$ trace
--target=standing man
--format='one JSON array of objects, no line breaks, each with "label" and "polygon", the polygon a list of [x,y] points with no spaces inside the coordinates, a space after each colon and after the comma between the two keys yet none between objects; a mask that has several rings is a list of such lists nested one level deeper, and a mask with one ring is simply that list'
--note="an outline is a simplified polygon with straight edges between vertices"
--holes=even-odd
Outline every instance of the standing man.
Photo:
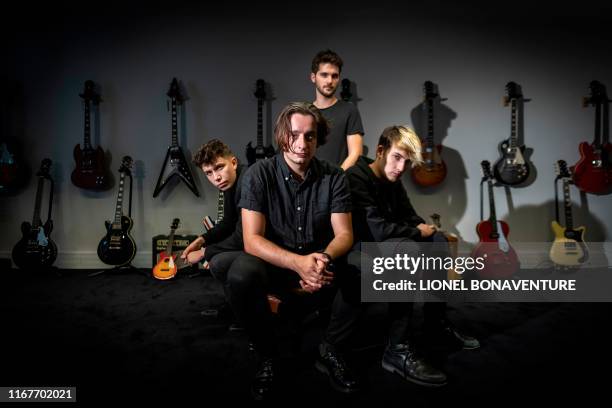
[{"label": "standing man", "polygon": [[310,78],[315,87],[315,99],[314,104],[328,121],[330,125],[330,132],[326,144],[318,149],[317,156],[334,164],[338,164],[345,170],[354,165],[363,151],[363,140],[364,130],[359,112],[354,104],[338,99],[335,95],[340,79],[343,63],[342,59],[333,51],[328,49],[319,52],[312,61]]},{"label": "standing man", "polygon": [[235,231],[240,223],[240,213],[238,207],[241,189],[240,182],[241,176],[244,172],[245,165],[239,165],[236,157],[226,144],[217,139],[213,139],[200,147],[193,157],[193,163],[202,170],[211,184],[216,188],[223,192],[223,219],[211,229],[203,234],[191,243],[181,254],[181,258],[192,264],[204,260],[209,262],[211,274],[225,284],[228,267],[237,255],[239,250],[243,249],[241,231]]},{"label": "standing man", "polygon": [[[421,242],[440,243],[435,247],[442,248],[443,256],[448,256],[447,240],[442,233],[436,231],[435,226],[426,224],[413,208],[401,180],[402,176],[410,166],[418,165],[422,161],[420,140],[413,130],[402,126],[391,126],[384,130],[378,141],[375,160],[361,156],[356,165],[347,171],[347,179],[350,186],[353,203],[353,224],[356,242]],[[410,331],[413,304],[409,302],[400,303],[392,302],[389,305],[389,320],[388,343],[383,356],[382,365],[385,370],[398,374],[408,381],[427,386],[438,386],[446,384],[446,375],[441,371],[428,364],[422,357],[415,353],[414,343]],[[479,348],[479,341],[458,332],[445,317],[446,304],[442,302],[426,302],[424,308],[424,321],[426,333],[430,341],[449,338],[466,349]],[[351,253],[351,262],[359,263],[360,257],[354,255],[360,252],[356,251]]]},{"label": "standing man", "polygon": [[334,388],[347,393],[357,390],[357,384],[338,351],[338,347],[344,339],[346,319],[346,300],[342,294],[350,279],[346,265],[345,256],[353,244],[350,195],[343,170],[315,157],[318,146],[324,143],[328,133],[327,122],[316,107],[309,103],[290,103],[279,114],[275,127],[275,138],[280,151],[272,158],[253,164],[244,175],[240,202],[245,252],[234,261],[228,273],[228,285],[231,305],[235,314],[247,331],[261,361],[251,388],[252,396],[258,400],[267,398],[273,389],[278,345],[272,322],[272,315],[266,295],[276,289],[296,287],[322,297],[326,291],[334,291],[331,319],[320,347],[316,367],[328,375]]}]

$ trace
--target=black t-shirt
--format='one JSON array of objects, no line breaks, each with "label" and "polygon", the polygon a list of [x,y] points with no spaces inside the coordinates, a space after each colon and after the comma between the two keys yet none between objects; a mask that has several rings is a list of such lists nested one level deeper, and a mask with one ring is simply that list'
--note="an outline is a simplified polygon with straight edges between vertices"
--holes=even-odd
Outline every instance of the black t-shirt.
[{"label": "black t-shirt", "polygon": [[265,237],[281,247],[298,254],[308,254],[325,248],[334,237],[331,221],[331,213],[346,213],[352,211],[351,199],[344,172],[339,168],[314,157],[311,162],[304,180],[300,183],[292,174],[281,152],[270,159],[260,161],[249,167],[242,180],[242,192],[239,207],[259,212],[266,216]]},{"label": "black t-shirt", "polygon": [[317,157],[328,161],[334,164],[340,165],[347,156],[348,152],[347,145],[347,135],[359,134],[364,135],[363,126],[359,111],[354,104],[340,100],[333,105],[324,109],[320,109],[323,115],[330,123],[331,130],[328,136],[326,144],[317,148]]}]

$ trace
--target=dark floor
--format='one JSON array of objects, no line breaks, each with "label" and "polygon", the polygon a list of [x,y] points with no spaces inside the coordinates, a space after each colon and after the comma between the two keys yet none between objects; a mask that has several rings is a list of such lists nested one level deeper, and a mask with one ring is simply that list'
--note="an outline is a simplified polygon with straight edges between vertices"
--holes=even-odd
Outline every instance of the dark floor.
[{"label": "dark floor", "polygon": [[[220,286],[212,277],[201,275],[190,279],[185,274],[172,281],[157,281],[137,271],[88,277],[89,271],[66,270],[41,273],[4,269],[0,288],[2,332],[1,386],[76,386],[79,402],[156,401],[206,403],[214,399],[249,400],[249,384],[254,368],[254,355],[248,351],[246,335],[241,331],[228,331],[228,318],[211,316],[201,312],[224,303]],[[610,365],[610,304],[532,303],[474,303],[454,305],[448,313],[455,323],[479,338],[484,346],[476,351],[446,351],[437,361],[449,375],[449,385],[438,389],[428,389],[411,384],[381,369],[383,306],[374,304],[369,309],[349,360],[358,370],[366,384],[365,390],[355,395],[339,395],[328,386],[326,378],[313,369],[314,348],[322,326],[315,321],[303,336],[297,353],[287,346],[281,364],[280,398],[290,396],[292,402],[354,403],[414,407],[459,404],[502,406],[540,402],[566,402],[573,396],[588,402],[601,398],[608,392],[608,376],[603,374]],[[292,339],[285,324],[278,325],[288,346]]]}]

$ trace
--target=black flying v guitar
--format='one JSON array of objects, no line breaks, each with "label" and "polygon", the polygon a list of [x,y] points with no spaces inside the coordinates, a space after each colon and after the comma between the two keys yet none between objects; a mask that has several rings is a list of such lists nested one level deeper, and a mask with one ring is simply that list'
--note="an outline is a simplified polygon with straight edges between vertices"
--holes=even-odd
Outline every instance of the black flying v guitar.
[{"label": "black flying v guitar", "polygon": [[174,77],[167,95],[171,98],[172,120],[172,142],[167,151],[163,166],[154,191],[153,198],[157,197],[161,191],[172,177],[178,176],[188,187],[195,195],[199,197],[199,193],[193,177],[188,163],[181,148],[178,144],[177,117],[177,106],[184,102],[179,89],[178,81]]},{"label": "black flying v guitar", "polygon": [[494,167],[494,177],[499,183],[510,186],[518,185],[526,181],[530,173],[530,168],[524,157],[525,145],[518,145],[518,139],[519,115],[521,111],[523,99],[521,92],[520,86],[514,82],[509,82],[506,86],[507,96],[504,97],[504,106],[511,105],[511,134],[510,138],[501,142],[499,146],[501,157],[496,163]]},{"label": "black flying v guitar", "polygon": [[266,98],[265,83],[264,79],[258,79],[256,82],[256,88],[255,95],[257,99],[257,143],[256,148],[252,146],[251,142],[248,143],[246,153],[248,165],[250,166],[259,160],[271,157],[275,154],[273,145],[264,146],[263,137],[263,121],[262,117],[263,105]]},{"label": "black flying v guitar", "polygon": [[[39,179],[37,189],[33,219],[31,224],[27,222],[23,222],[21,226],[23,237],[15,246],[12,252],[12,256],[16,265],[23,269],[27,268],[46,267],[51,266],[57,257],[57,245],[49,238],[54,224],[50,218],[50,212],[53,193],[53,182],[49,175],[49,171],[52,161],[47,158],[42,161],[40,170],[37,174]],[[49,217],[43,226],[40,216],[41,204],[45,178],[51,182],[51,189],[49,205]]]},{"label": "black flying v guitar", "polygon": [[109,265],[122,266],[129,264],[136,254],[136,245],[129,233],[133,226],[133,222],[131,218],[123,214],[123,195],[125,175],[130,173],[132,162],[131,157],[125,156],[119,169],[120,175],[119,188],[114,218],[113,222],[105,221],[105,225],[107,232],[98,245],[97,253],[101,261]]}]

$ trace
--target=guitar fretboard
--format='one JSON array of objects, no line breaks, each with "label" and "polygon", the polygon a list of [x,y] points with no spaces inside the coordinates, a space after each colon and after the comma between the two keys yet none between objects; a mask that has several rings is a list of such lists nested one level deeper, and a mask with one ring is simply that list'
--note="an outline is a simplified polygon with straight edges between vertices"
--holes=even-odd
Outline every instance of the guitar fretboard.
[{"label": "guitar fretboard", "polygon": [[426,142],[426,148],[430,150],[433,149],[434,143],[434,116],[433,111],[434,103],[433,98],[429,97],[427,99],[427,104],[428,126]]},{"label": "guitar fretboard", "polygon": [[517,145],[518,135],[518,115],[519,117],[518,101],[515,97],[511,101],[511,133],[509,146],[511,149],[515,149]]},{"label": "guitar fretboard", "polygon": [[35,206],[32,221],[32,229],[39,228],[41,223],[40,212],[41,207],[42,195],[44,188],[44,178],[39,176],[35,201]]},{"label": "guitar fretboard", "polygon": [[217,219],[217,223],[218,223],[223,220],[224,216],[224,193],[221,191],[219,191],[218,196],[218,200]]},{"label": "guitar fretboard", "polygon": [[122,209],[123,203],[123,195],[125,175],[124,172],[120,172],[119,190],[116,205],[116,209],[114,221],[113,225],[113,229],[121,229],[121,219],[123,215]]},{"label": "guitar fretboard", "polygon": [[90,149],[91,147],[90,126],[90,102],[87,98],[84,102],[84,149]]},{"label": "guitar fretboard", "polygon": [[572,205],[570,196],[569,179],[564,178],[563,183],[564,201],[564,205],[566,225],[566,229],[573,229]]},{"label": "guitar fretboard", "polygon": [[172,110],[171,112],[172,116],[172,146],[174,147],[178,146],[178,133],[177,128],[178,130],[177,119],[177,102],[176,97],[172,97],[172,104],[171,102]]},{"label": "guitar fretboard", "polygon": [[491,178],[489,178],[487,182],[488,186],[488,191],[490,210],[490,215],[489,219],[492,224],[493,232],[497,234],[497,222],[495,206],[494,200],[493,185]]}]

